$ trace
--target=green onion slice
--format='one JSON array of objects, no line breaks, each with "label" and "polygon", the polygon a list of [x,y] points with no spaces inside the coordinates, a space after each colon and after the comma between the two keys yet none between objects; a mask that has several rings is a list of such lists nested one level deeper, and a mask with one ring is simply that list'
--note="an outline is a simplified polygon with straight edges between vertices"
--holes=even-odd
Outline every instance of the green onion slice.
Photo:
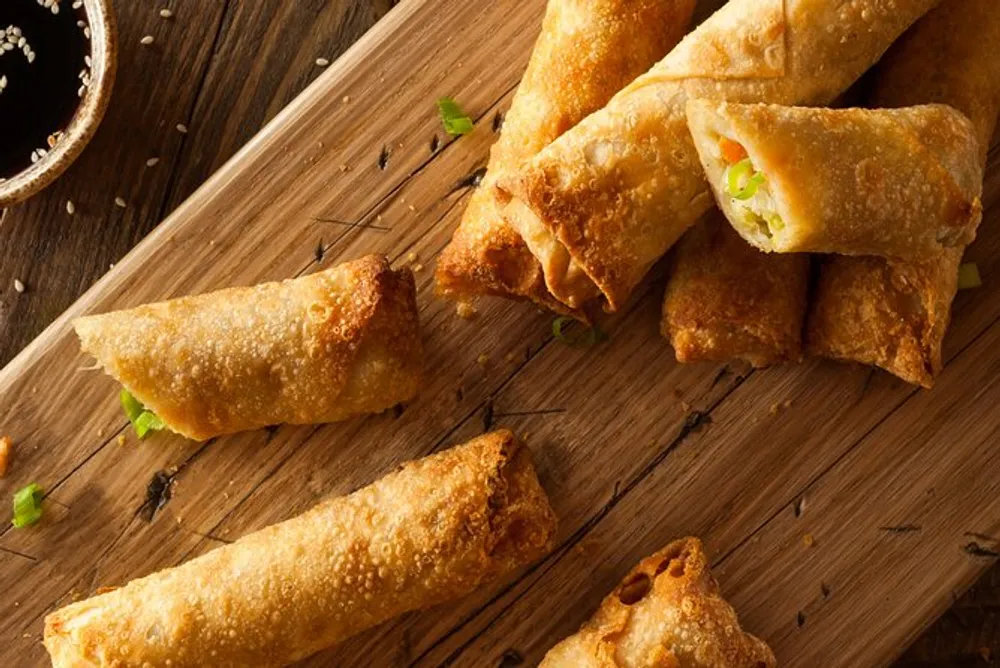
[{"label": "green onion slice", "polygon": [[977,263],[965,263],[959,266],[958,285],[958,290],[966,290],[981,287],[983,284],[978,267]]},{"label": "green onion slice", "polygon": [[123,388],[120,394],[120,401],[126,415],[132,424],[139,439],[144,439],[152,432],[167,428],[165,422],[153,412],[149,410],[131,394],[128,390]]},{"label": "green onion slice", "polygon": [[[759,188],[764,183],[765,178],[762,172],[755,172],[751,158],[747,158],[727,168],[727,191],[730,196],[739,200],[745,200],[754,196]],[[747,179],[746,184],[741,187],[740,183],[743,178]]]},{"label": "green onion slice", "polygon": [[32,483],[14,493],[13,502],[13,514],[12,525],[16,528],[21,528],[35,524],[42,517],[42,507],[43,491],[37,483]]},{"label": "green onion slice", "polygon": [[456,101],[452,98],[448,97],[437,99],[437,104],[440,117],[446,133],[452,136],[457,136],[467,134],[474,129],[474,124],[470,118],[466,115]]},{"label": "green onion slice", "polygon": [[561,316],[555,319],[552,324],[552,332],[554,337],[561,342],[568,345],[576,347],[592,347],[607,340],[608,336],[598,327],[595,325],[581,332],[574,334],[565,332],[565,328],[577,323],[572,317]]}]

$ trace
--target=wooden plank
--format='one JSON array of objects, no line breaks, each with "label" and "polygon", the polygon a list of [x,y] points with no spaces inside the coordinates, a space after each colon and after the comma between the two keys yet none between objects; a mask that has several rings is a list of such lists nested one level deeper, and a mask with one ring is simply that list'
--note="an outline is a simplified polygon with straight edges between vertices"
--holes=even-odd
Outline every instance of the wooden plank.
[{"label": "wooden plank", "polygon": [[[337,425],[257,431],[196,446],[166,436],[118,447],[115,436],[123,427],[112,382],[98,373],[74,371],[83,364],[64,316],[0,375],[0,421],[20,445],[12,476],[0,483],[0,492],[37,479],[50,491],[45,521],[34,531],[5,531],[0,537],[0,570],[7,595],[0,631],[15,641],[0,650],[0,664],[45,665],[37,639],[42,614],[72,596],[155,570],[304,509],[326,494],[349,491],[399,463],[480,432],[489,405],[495,422],[529,433],[544,481],[563,520],[558,551],[538,565],[447,607],[400,618],[316,658],[307,665],[495,664],[509,649],[532,661],[578,625],[633,561],[682,533],[702,533],[736,583],[725,582],[752,630],[772,629],[784,665],[801,665],[803,635],[785,633],[784,603],[769,606],[770,560],[787,565],[801,554],[779,521],[806,489],[835,489],[868,468],[844,464],[871,448],[869,432],[902,439],[895,409],[923,400],[922,411],[937,415],[953,402],[987,402],[993,386],[969,386],[952,379],[947,400],[921,395],[884,375],[820,362],[757,373],[714,366],[677,366],[657,330],[661,285],[652,279],[635,305],[610,321],[611,343],[588,352],[551,342],[549,317],[526,305],[490,302],[473,323],[457,320],[452,305],[433,299],[430,270],[417,271],[430,377],[423,395],[403,412]],[[224,285],[293,275],[374,250],[387,253],[398,263],[430,266],[461,214],[466,192],[452,187],[485,161],[495,113],[505,108],[533,38],[544,2],[503,1],[486,10],[451,0],[409,0],[381,23],[70,311],[98,310]],[[996,332],[1000,306],[995,284],[1000,233],[989,228],[976,249],[988,288],[961,297],[949,354],[957,359],[948,374],[960,373]],[[443,93],[456,95],[482,121],[474,134],[430,152],[430,139],[439,131],[432,101]],[[949,601],[928,595],[890,625],[861,662],[886,659],[886,645],[910,637]],[[925,593],[968,581],[983,565],[963,562],[947,574],[921,569]],[[160,470],[176,483],[171,500],[156,513],[146,501],[146,483]],[[241,6],[225,22],[222,41],[233,40],[264,16]],[[861,609],[881,605],[882,589],[845,588],[840,605]],[[986,199],[990,221],[998,220],[999,170],[994,156]],[[752,552],[753,538],[769,531],[780,539],[781,554]],[[833,568],[868,568],[849,550],[828,557]],[[842,639],[818,630],[807,651],[831,651]],[[979,494],[954,495],[943,508],[961,514]],[[954,450],[976,449],[980,429],[950,444]],[[911,465],[899,480],[917,486],[922,469]],[[996,516],[996,494],[976,508]],[[899,554],[896,566],[906,570],[918,555]],[[384,146],[391,154],[384,171],[377,162]],[[246,79],[263,78],[263,70],[247,67]],[[253,95],[251,81],[236,98]],[[192,148],[192,164],[205,164]]]}]

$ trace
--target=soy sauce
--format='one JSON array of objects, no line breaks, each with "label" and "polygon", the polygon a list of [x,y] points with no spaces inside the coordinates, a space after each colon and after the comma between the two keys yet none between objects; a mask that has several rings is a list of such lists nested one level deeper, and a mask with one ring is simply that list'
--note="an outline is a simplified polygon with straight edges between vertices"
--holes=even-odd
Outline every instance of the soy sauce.
[{"label": "soy sauce", "polygon": [[[87,92],[84,82],[89,82],[89,68],[85,58],[89,52],[89,41],[84,32],[86,26],[82,10],[72,10],[72,0],[60,0],[57,14],[35,0],[0,0],[0,43],[8,42],[8,26],[20,32],[15,36],[17,41],[0,56],[0,77],[6,77],[6,82],[0,94],[0,178],[8,178],[31,166],[33,153],[36,159],[52,148],[69,123]],[[26,54],[26,46],[33,55]]]}]

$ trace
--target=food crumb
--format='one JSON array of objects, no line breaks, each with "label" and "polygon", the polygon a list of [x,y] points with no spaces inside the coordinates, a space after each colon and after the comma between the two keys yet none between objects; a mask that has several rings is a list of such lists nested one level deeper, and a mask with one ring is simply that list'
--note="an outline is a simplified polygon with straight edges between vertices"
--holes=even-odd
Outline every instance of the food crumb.
[{"label": "food crumb", "polygon": [[486,366],[489,361],[489,357],[486,353],[481,353],[477,359],[477,363],[481,366]]},{"label": "food crumb", "polygon": [[413,272],[418,273],[424,269],[423,265],[419,263],[415,264],[411,266]]},{"label": "food crumb", "polygon": [[411,251],[407,256],[407,260],[410,264],[415,263],[418,259],[418,255],[414,252]]},{"label": "food crumb", "polygon": [[20,293],[24,293],[26,289],[24,283],[18,279],[14,279],[13,286],[16,292]]},{"label": "food crumb", "polygon": [[124,434],[119,434],[117,438],[117,442],[119,446],[124,446],[126,442],[126,438]]},{"label": "food crumb", "polygon": [[815,543],[815,537],[810,533],[808,533],[803,536],[803,545],[808,548],[814,547]]},{"label": "food crumb", "polygon": [[340,167],[340,171],[344,172],[348,172],[350,168],[345,164],[341,164]]},{"label": "food crumb", "polygon": [[692,408],[691,404],[690,404],[685,401],[681,401],[680,406],[685,413],[689,412]]},{"label": "food crumb", "polygon": [[342,103],[346,104],[350,102],[351,100],[351,96],[349,95],[345,95],[342,99]]},{"label": "food crumb", "polygon": [[464,301],[457,303],[456,312],[459,317],[465,320],[472,320],[478,315],[478,311],[472,303]]},{"label": "food crumb", "polygon": [[516,356],[512,353],[508,353],[505,357],[505,362],[510,363],[511,363],[515,360]]},{"label": "food crumb", "polygon": [[776,402],[772,403],[769,409],[769,413],[773,416],[776,416],[779,412],[780,408],[780,404]]},{"label": "food crumb", "polygon": [[12,439],[8,436],[0,437],[0,478],[5,477],[8,470],[11,454],[13,444]]},{"label": "food crumb", "polygon": [[786,409],[790,408],[794,402],[790,399],[783,402],[782,405],[783,408]]},{"label": "food crumb", "polygon": [[416,212],[416,208],[414,205],[410,204],[409,206],[408,204],[408,209],[412,212]]}]

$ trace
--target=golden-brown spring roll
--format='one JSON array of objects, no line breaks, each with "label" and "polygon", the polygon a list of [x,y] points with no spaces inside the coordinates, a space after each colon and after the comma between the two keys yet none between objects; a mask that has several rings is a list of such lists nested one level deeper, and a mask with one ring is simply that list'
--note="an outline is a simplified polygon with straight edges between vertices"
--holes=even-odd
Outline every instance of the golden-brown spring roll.
[{"label": "golden-brown spring roll", "polygon": [[688,232],[679,243],[665,297],[662,334],[671,340],[679,362],[746,360],[758,368],[788,360],[795,360],[801,357],[801,332],[807,303],[809,260],[808,255],[792,254],[772,256],[763,261],[764,254],[747,244],[728,224],[720,212],[716,211]]},{"label": "golden-brown spring roll", "polygon": [[602,294],[611,310],[620,308],[642,276],[711,205],[711,197],[687,127],[685,104],[688,98],[788,104],[828,104],[868,69],[906,28],[935,4],[937,0],[854,0],[732,0],[685,38],[667,57],[617,95],[605,106],[548,146],[517,173],[499,178],[498,185],[514,198],[506,212],[542,265],[548,288],[556,298],[573,307]]},{"label": "golden-brown spring roll", "polygon": [[951,106],[935,104],[891,109],[830,109],[688,100],[687,111],[690,130],[716,200],[734,228],[749,243],[763,251],[781,253],[810,252],[922,259],[940,254],[944,248],[963,247],[972,241],[982,217],[983,166],[978,162],[979,146],[972,122]]},{"label": "golden-brown spring roll", "polygon": [[479,189],[472,196],[458,229],[437,264],[436,281],[440,293],[452,299],[465,299],[486,294],[527,298],[562,313],[567,308],[547,293],[540,265],[517,232],[503,219],[494,184],[499,175],[512,170],[592,112],[604,106],[613,95],[660,59],[681,39],[689,24],[696,0],[549,0],[541,31],[520,86],[505,119],[501,136],[491,151],[487,172]]},{"label": "golden-brown spring roll", "polygon": [[422,352],[413,276],[409,270],[393,271],[384,257],[371,256],[290,281],[225,290],[74,320],[82,348],[144,406],[162,419],[170,430],[198,441],[229,433],[283,423],[303,424],[339,421],[358,414],[378,412],[412,398],[418,390],[422,367]]},{"label": "golden-brown spring roll", "polygon": [[557,521],[534,471],[530,451],[506,431],[499,431],[439,454],[412,463],[351,495],[327,500],[302,515],[251,534],[186,563],[134,581],[125,586],[64,607],[45,618],[44,642],[56,668],[88,666],[257,667],[283,666],[306,657],[395,616],[468,594],[481,584],[536,559],[549,550]]},{"label": "golden-brown spring roll", "polygon": [[743,631],[734,610],[721,596],[700,541],[694,538],[686,538],[672,543],[634,568],[613,593],[606,597],[597,612],[579,631],[550,650],[539,668],[646,668],[656,666],[675,668],[772,668],[778,664],[772,652],[763,641]]},{"label": "golden-brown spring roll", "polygon": [[[962,248],[944,250],[938,257],[915,263],[871,257],[831,256],[824,261],[812,300],[806,331],[807,352],[814,355],[876,365],[909,382],[931,387],[942,366],[941,350],[956,289]],[[877,68],[872,101],[875,106],[895,107],[932,102],[950,104],[966,114],[975,126],[979,144],[978,163],[983,166],[1000,109],[1000,59],[995,58],[994,47],[1000,43],[1000,17],[995,0],[947,0],[926,16],[890,50]]]}]

